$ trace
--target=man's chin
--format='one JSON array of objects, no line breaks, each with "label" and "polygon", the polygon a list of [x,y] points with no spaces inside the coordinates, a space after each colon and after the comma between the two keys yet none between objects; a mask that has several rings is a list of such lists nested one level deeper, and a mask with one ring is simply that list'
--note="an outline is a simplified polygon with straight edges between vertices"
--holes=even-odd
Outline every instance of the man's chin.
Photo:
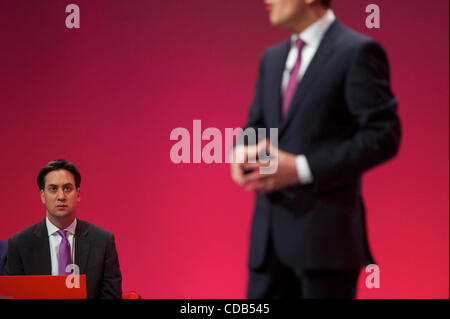
[{"label": "man's chin", "polygon": [[55,218],[62,219],[69,217],[71,215],[70,211],[64,210],[55,210],[57,211],[50,212],[50,215]]},{"label": "man's chin", "polygon": [[276,19],[270,19],[270,22],[273,26],[281,28],[287,28],[288,26],[288,25],[285,21],[281,21]]},{"label": "man's chin", "polygon": [[273,18],[270,18],[269,20],[272,25],[275,26],[279,26],[279,22],[280,23],[277,19]]}]

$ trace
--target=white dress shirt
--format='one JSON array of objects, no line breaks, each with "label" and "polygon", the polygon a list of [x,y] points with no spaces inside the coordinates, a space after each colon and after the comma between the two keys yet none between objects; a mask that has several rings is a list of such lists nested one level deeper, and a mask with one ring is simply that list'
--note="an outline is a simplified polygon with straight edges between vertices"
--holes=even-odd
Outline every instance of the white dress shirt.
[{"label": "white dress shirt", "polygon": [[[298,75],[298,81],[300,82],[307,69],[316,53],[325,34],[328,29],[335,20],[335,16],[332,10],[328,9],[327,13],[323,17],[307,28],[299,34],[293,34],[291,38],[291,48],[287,58],[282,80],[282,85],[281,90],[283,95],[288,84],[290,73],[296,62],[299,53],[296,44],[297,39],[299,38],[303,40],[305,44],[301,53],[301,66]],[[313,177],[305,155],[298,155],[296,158],[296,164],[297,172],[301,184],[309,184],[313,182]]]},{"label": "white dress shirt", "polygon": [[[59,271],[58,270],[58,254],[59,248],[62,238],[57,232],[59,228],[52,224],[46,216],[46,224],[48,232],[50,248],[51,262],[51,275],[58,275]],[[67,232],[66,236],[69,242],[71,249],[72,263],[74,263],[74,259],[75,245],[74,237],[77,221],[77,219],[75,219],[72,224],[65,229]]]}]

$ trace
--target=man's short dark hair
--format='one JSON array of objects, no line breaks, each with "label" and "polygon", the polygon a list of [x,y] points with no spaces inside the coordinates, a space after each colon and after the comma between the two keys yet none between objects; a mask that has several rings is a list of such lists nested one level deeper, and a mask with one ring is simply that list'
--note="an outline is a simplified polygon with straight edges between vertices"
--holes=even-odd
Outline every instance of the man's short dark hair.
[{"label": "man's short dark hair", "polygon": [[75,180],[77,190],[80,186],[81,182],[81,176],[79,171],[76,166],[72,163],[63,159],[57,159],[59,160],[52,161],[46,164],[40,171],[37,178],[37,182],[40,190],[44,190],[45,186],[45,178],[47,174],[53,171],[58,170],[66,170],[70,172],[73,176]]},{"label": "man's short dark hair", "polygon": [[329,8],[331,7],[331,0],[320,0],[320,1],[324,7]]}]

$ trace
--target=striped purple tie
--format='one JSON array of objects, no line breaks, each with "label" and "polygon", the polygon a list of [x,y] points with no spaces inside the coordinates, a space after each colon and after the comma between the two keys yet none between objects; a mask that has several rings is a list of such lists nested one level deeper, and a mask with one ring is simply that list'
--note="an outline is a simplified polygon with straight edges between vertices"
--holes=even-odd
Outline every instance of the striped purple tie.
[{"label": "striped purple tie", "polygon": [[72,264],[71,251],[70,245],[68,240],[66,237],[67,231],[65,230],[57,230],[58,234],[62,237],[61,242],[59,247],[58,258],[58,274],[61,275],[68,275],[72,273],[70,272],[66,272],[66,267],[71,264]]},{"label": "striped purple tie", "polygon": [[305,43],[300,37],[296,42],[296,45],[298,49],[298,56],[295,64],[293,69],[291,70],[288,84],[285,90],[283,98],[282,113],[283,119],[288,112],[291,103],[296,91],[298,83],[298,75],[300,70],[302,57],[301,53]]}]

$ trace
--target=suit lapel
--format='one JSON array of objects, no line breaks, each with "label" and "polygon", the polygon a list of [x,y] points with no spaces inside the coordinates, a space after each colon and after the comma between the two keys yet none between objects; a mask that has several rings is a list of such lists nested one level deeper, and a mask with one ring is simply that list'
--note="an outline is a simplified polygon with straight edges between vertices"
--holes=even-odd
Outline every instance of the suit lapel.
[{"label": "suit lapel", "polygon": [[284,43],[281,48],[276,59],[272,59],[275,61],[269,74],[274,74],[273,81],[268,82],[271,84],[267,92],[269,95],[267,106],[267,112],[268,116],[267,119],[268,123],[267,128],[279,128],[281,121],[281,103],[282,99],[281,92],[281,86],[283,74],[285,67],[286,60],[289,53],[290,47],[290,40]]},{"label": "suit lapel", "polygon": [[45,219],[38,224],[34,233],[36,237],[37,244],[35,249],[36,263],[34,266],[37,274],[47,275],[51,275],[51,259],[49,239],[46,223]]},{"label": "suit lapel", "polygon": [[333,36],[339,24],[339,23],[336,19],[326,32],[316,53],[313,58],[304,75],[297,88],[287,114],[283,121],[282,121],[279,133],[280,137],[285,130],[296,112],[301,106],[309,89],[314,81],[320,77],[320,73],[321,67],[327,59],[328,55],[333,52],[334,37]]},{"label": "suit lapel", "polygon": [[89,252],[90,246],[90,242],[89,242],[87,225],[82,221],[78,219],[75,234],[75,264],[79,266],[81,274],[86,273],[86,268]]}]

